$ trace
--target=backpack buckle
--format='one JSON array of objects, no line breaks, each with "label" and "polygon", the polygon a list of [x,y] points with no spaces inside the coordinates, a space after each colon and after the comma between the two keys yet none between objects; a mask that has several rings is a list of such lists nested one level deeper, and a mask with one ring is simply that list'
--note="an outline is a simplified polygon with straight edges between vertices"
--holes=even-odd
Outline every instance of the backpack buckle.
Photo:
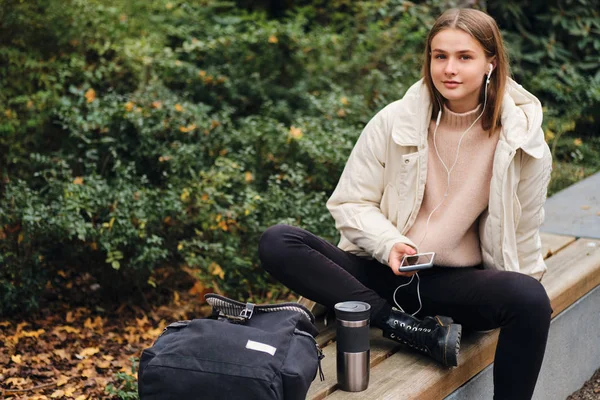
[{"label": "backpack buckle", "polygon": [[249,319],[252,317],[254,308],[256,306],[252,303],[246,303],[246,307],[241,311],[240,316],[240,317],[245,319]]}]

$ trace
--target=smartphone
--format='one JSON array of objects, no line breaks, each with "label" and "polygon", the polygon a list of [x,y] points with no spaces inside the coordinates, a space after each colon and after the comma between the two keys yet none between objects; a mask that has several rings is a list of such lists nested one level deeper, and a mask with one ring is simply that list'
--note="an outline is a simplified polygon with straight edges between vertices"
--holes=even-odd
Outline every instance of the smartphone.
[{"label": "smartphone", "polygon": [[426,253],[418,253],[414,255],[405,255],[402,260],[399,271],[404,272],[426,269],[432,267],[434,262],[435,254],[434,252],[430,252]]}]

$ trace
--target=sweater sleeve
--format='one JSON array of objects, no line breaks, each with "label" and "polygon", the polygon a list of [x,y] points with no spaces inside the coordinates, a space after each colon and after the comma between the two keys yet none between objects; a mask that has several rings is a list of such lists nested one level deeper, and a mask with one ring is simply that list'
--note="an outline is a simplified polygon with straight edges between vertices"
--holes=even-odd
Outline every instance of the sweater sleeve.
[{"label": "sweater sleeve", "polygon": [[543,157],[538,159],[529,156],[522,168],[520,181],[517,190],[517,194],[522,210],[516,233],[519,264],[522,268],[529,270],[533,268],[539,270],[543,268],[535,268],[536,264],[543,264],[542,246],[539,229],[544,220],[545,215],[543,206],[545,202],[547,194],[547,189],[550,178],[552,167],[552,160],[549,148],[545,146]]},{"label": "sweater sleeve", "polygon": [[384,189],[385,154],[390,133],[386,126],[382,110],[367,124],[354,147],[343,171],[337,186],[327,203],[327,207],[335,220],[336,228],[351,242],[361,248],[382,264],[388,265],[389,255],[394,243],[401,242],[417,248],[408,238],[401,234],[394,224],[381,212],[380,205]]}]

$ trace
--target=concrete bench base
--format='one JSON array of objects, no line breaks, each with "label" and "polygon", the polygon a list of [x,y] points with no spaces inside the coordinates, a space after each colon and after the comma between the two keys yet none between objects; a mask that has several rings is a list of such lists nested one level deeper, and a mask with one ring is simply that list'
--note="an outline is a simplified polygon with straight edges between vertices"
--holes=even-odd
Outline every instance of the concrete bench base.
[{"label": "concrete bench base", "polygon": [[[564,400],[572,393],[580,388],[593,374],[600,366],[600,300],[600,287],[597,287],[577,301],[552,320],[546,352],[533,400]],[[486,368],[446,398],[446,400],[476,400],[493,398],[493,364]]]}]

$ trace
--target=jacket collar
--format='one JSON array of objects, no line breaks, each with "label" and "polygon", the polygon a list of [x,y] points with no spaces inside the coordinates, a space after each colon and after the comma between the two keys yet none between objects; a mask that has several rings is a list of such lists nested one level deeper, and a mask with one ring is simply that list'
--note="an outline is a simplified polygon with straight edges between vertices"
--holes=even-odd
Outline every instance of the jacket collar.
[{"label": "jacket collar", "polygon": [[[542,107],[538,99],[509,77],[503,98],[501,116],[502,128],[500,140],[504,141],[514,150],[521,149],[534,158],[541,158],[544,152],[545,142],[543,132],[541,128],[542,118]],[[426,142],[432,106],[427,88],[422,79],[410,87],[401,101],[397,102],[397,106],[393,108],[392,140],[400,146],[423,146]]]}]

